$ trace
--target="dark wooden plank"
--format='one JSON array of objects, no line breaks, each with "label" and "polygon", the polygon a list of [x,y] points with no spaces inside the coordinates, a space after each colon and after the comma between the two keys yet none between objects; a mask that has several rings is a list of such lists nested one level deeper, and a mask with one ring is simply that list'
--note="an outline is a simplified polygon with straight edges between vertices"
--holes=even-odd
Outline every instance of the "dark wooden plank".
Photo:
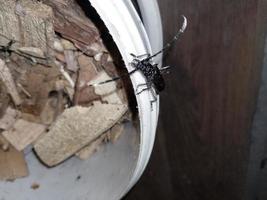
[{"label": "dark wooden plank", "polygon": [[167,77],[167,89],[161,96],[160,129],[151,162],[140,182],[126,198],[127,200],[136,199],[148,199],[217,200],[239,200],[243,198],[244,191],[249,145],[248,141],[250,128],[258,92],[263,54],[263,47],[266,24],[262,19],[262,6],[267,2],[262,0],[198,0],[165,0],[159,2],[162,14],[165,38],[169,39],[179,28],[180,15],[183,14],[188,17],[189,23],[188,29],[179,43],[170,52],[165,61],[168,65],[175,66],[171,74]]}]

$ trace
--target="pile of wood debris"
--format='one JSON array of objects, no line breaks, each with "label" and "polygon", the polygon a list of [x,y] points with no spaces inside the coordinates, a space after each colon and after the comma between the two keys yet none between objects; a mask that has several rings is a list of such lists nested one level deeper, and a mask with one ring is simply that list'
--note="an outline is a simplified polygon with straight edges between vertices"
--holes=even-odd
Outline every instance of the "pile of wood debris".
[{"label": "pile of wood debris", "polygon": [[127,97],[122,82],[112,82],[94,87],[89,87],[90,84],[97,83],[118,75],[114,60],[100,38],[100,32],[75,0],[47,0],[43,2],[32,0],[0,0],[0,87],[0,180],[11,180],[28,175],[27,165],[24,159],[24,150],[28,148],[33,149],[38,157],[45,165],[52,167],[57,165],[74,155],[86,160],[95,151],[101,143],[109,141],[116,141],[123,131],[123,121],[129,117]]}]

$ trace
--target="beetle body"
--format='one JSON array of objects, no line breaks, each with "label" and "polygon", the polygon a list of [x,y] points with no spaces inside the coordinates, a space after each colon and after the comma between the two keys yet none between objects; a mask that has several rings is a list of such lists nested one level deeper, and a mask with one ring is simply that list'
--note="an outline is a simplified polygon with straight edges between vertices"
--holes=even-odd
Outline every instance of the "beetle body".
[{"label": "beetle body", "polygon": [[159,92],[163,91],[165,87],[165,82],[159,69],[157,66],[157,64],[152,65],[150,61],[151,60],[146,59],[140,60],[134,59],[132,66],[143,73],[142,74],[146,77],[148,87],[152,86],[155,90],[156,93],[159,94]]}]

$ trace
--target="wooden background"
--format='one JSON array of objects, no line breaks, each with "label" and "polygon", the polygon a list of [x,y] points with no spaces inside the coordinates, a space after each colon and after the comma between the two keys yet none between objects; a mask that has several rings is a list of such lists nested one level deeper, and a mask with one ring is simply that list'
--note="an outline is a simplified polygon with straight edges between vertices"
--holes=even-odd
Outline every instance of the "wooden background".
[{"label": "wooden background", "polygon": [[179,15],[183,14],[188,17],[189,23],[188,29],[179,42],[165,58],[165,63],[173,67],[171,74],[166,76],[167,88],[161,95],[161,109],[157,137],[154,150],[149,164],[144,175],[135,187],[124,200],[160,200],[164,199],[195,200],[243,200],[246,181],[246,172],[248,161],[250,127],[255,109],[263,59],[263,50],[266,26],[267,1],[261,0],[159,0],[162,15],[165,40],[171,39],[172,35],[178,30],[181,23]]}]

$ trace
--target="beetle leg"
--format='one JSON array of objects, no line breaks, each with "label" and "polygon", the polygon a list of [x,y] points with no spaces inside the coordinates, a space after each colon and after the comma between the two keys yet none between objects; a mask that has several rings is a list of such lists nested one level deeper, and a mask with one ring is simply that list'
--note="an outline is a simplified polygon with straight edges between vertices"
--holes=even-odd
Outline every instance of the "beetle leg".
[{"label": "beetle leg", "polygon": [[132,75],[134,73],[139,69],[135,69],[127,73],[123,74],[119,76],[114,77],[110,79],[97,83],[91,84],[87,84],[87,86],[97,86],[111,82],[116,81],[123,78],[123,77]]},{"label": "beetle leg", "polygon": [[[150,102],[151,106],[151,110],[153,111],[153,103],[157,101],[157,95],[155,91],[152,87],[152,84],[150,83],[146,83],[142,84],[139,84],[136,89],[136,95],[138,95],[144,91],[148,90],[150,89],[152,90],[150,90],[153,98]],[[147,86],[141,90],[138,92],[138,88],[143,86]]]},{"label": "beetle leg", "polygon": [[153,95],[153,100],[150,101],[151,105],[151,109],[153,110],[153,103],[157,101],[157,94],[156,94],[154,89],[152,87],[151,91],[152,97]]},{"label": "beetle leg", "polygon": [[150,57],[150,53],[140,54],[142,55],[136,55],[132,53],[130,55],[135,58],[141,58],[146,57]]},{"label": "beetle leg", "polygon": [[129,63],[129,65],[135,68],[138,62],[141,62],[139,60],[135,58],[134,60],[133,58],[133,61]]},{"label": "beetle leg", "polygon": [[[143,84],[141,84],[137,85],[136,91],[136,95],[138,95],[144,91],[150,89],[151,88],[151,84],[145,83]],[[142,86],[147,86],[141,90],[138,92],[138,90],[140,87],[144,87]]]}]

